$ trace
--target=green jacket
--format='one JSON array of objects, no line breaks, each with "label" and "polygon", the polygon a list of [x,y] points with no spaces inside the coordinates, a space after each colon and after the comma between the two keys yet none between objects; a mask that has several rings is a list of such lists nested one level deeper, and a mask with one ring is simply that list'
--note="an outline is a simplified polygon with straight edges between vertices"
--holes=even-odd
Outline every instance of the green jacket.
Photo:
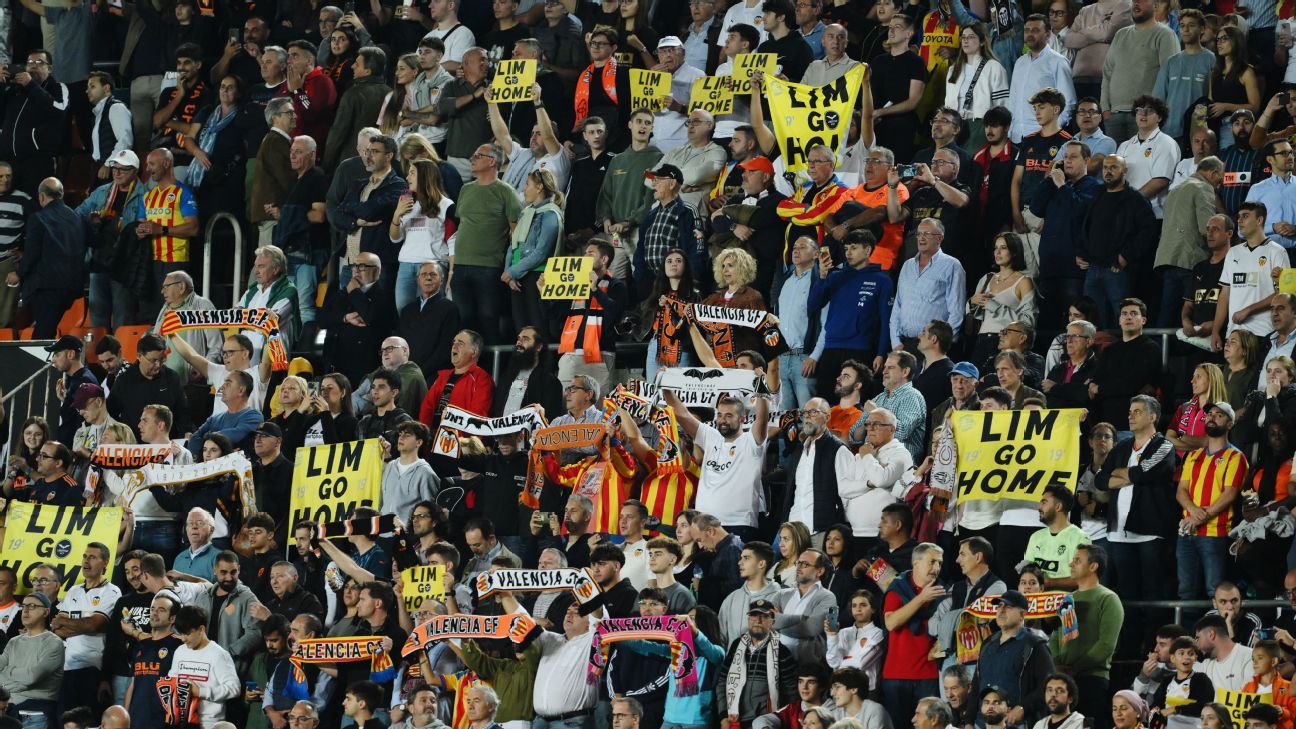
[{"label": "green jacket", "polygon": [[462,645],[462,653],[464,664],[493,686],[498,695],[500,701],[495,720],[498,724],[521,720],[530,723],[534,718],[532,689],[536,678],[540,656],[539,641],[533,641],[523,652],[521,660],[493,658],[483,653],[474,640],[465,640]]},{"label": "green jacket", "polygon": [[653,190],[644,184],[644,172],[652,169],[662,157],[662,152],[652,145],[642,150],[627,149],[613,158],[606,172],[596,205],[595,222],[599,226],[605,219],[615,223],[629,223],[631,228],[636,228],[643,219],[653,202]]},{"label": "green jacket", "polygon": [[333,170],[342,159],[350,156],[355,147],[358,131],[367,126],[373,126],[377,120],[385,98],[392,90],[384,83],[382,77],[370,76],[354,80],[340,100],[327,138],[323,160],[325,170]]},{"label": "green jacket", "polygon": [[1124,619],[1124,608],[1117,593],[1101,585],[1090,590],[1072,592],[1080,635],[1064,645],[1061,641],[1062,629],[1054,630],[1048,645],[1056,666],[1069,668],[1068,673],[1076,677],[1094,677],[1109,678],[1112,658]]}]

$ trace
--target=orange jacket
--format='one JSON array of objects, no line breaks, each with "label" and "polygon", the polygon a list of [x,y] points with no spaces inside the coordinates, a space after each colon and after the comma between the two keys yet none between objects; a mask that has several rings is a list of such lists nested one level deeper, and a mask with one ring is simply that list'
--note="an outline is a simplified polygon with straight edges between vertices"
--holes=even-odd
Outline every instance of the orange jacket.
[{"label": "orange jacket", "polygon": [[[1273,704],[1282,710],[1282,716],[1276,729],[1293,729],[1293,719],[1296,715],[1296,694],[1291,682],[1275,672],[1272,684]],[[1260,676],[1255,676],[1243,688],[1243,693],[1256,693],[1259,685]]]}]

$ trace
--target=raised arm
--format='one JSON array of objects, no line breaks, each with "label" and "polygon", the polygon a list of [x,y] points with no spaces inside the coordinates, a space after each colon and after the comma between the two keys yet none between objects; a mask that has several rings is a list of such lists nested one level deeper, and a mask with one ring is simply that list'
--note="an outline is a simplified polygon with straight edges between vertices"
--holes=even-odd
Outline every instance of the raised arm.
[{"label": "raised arm", "polygon": [[208,360],[198,354],[185,339],[177,334],[173,333],[168,338],[172,348],[179,355],[196,371],[205,379],[208,377],[208,367],[210,363]]},{"label": "raised arm", "polygon": [[696,438],[701,423],[678,398],[672,390],[662,390],[663,397],[667,405],[673,409],[678,423],[691,438]]}]

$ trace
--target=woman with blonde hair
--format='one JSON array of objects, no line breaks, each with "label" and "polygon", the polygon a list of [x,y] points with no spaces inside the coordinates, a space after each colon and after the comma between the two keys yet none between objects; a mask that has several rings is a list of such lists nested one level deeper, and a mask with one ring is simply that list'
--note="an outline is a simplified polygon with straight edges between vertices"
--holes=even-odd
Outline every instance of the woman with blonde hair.
[{"label": "woman with blonde hair", "polygon": [[406,169],[415,161],[422,159],[434,162],[441,174],[442,190],[453,200],[457,200],[463,185],[462,177],[454,166],[446,162],[436,150],[433,143],[420,133],[416,132],[406,135],[398,146],[398,157],[401,168]]},{"label": "woman with blonde hair", "polygon": [[296,375],[291,375],[284,378],[278,389],[278,395],[282,410],[270,420],[279,426],[283,433],[281,449],[282,455],[290,462],[294,460],[296,450],[304,444],[307,429],[313,418],[312,402],[309,396],[309,390],[306,380]]},{"label": "woman with blonde hair", "polygon": [[527,176],[523,192],[524,207],[514,228],[505,267],[500,280],[509,287],[514,328],[534,327],[543,332],[548,329],[537,283],[545,267],[545,261],[556,252],[559,237],[563,229],[563,215],[564,197],[552,172],[547,169],[534,169]]},{"label": "woman with blonde hair", "polygon": [[1188,451],[1204,446],[1206,442],[1205,426],[1209,409],[1214,403],[1226,401],[1227,397],[1223,373],[1219,366],[1213,363],[1204,363],[1195,367],[1191,380],[1191,397],[1177,408],[1166,432],[1166,437],[1175,447],[1181,457]]},{"label": "woman with blonde hair", "polygon": [[403,112],[413,110],[414,95],[412,86],[421,73],[418,55],[411,53],[407,53],[400,56],[395,66],[393,90],[387,94],[380,109],[377,125],[383,134],[393,137],[398,143],[416,129],[416,124],[404,117]]},{"label": "woman with blonde hair", "polygon": [[392,242],[401,244],[395,290],[395,304],[398,313],[419,297],[418,272],[423,263],[434,260],[442,264],[443,270],[448,268],[450,255],[448,242],[455,231],[455,224],[448,214],[453,202],[444,192],[439,166],[434,162],[426,159],[418,159],[409,164],[406,178],[410,189],[398,202],[389,225],[389,237]]},{"label": "woman with blonde hair", "polygon": [[767,578],[776,582],[785,588],[795,587],[797,583],[796,578],[796,562],[805,550],[812,548],[811,535],[806,524],[799,522],[785,522],[780,527],[778,534],[778,547],[780,559],[768,569]]},{"label": "woman with blonde hair", "polygon": [[[769,311],[761,293],[749,285],[755,280],[757,267],[753,257],[742,248],[729,248],[720,252],[714,259],[713,272],[717,290],[703,300],[701,304],[759,311]],[[735,367],[737,354],[746,350],[759,350],[763,348],[761,338],[756,328],[698,322],[697,326],[690,326],[690,336],[700,359],[709,367]],[[767,367],[767,380],[777,383],[777,358]],[[716,337],[718,333],[727,328],[732,337]]]},{"label": "woman with blonde hair", "polygon": [[[91,492],[89,504],[100,506],[128,505],[121,502],[128,485],[125,475],[129,472],[116,469],[103,469],[92,465],[86,479],[86,489]],[[133,431],[125,424],[113,421],[105,425],[98,442],[101,445],[133,445],[138,443]]]},{"label": "woman with blonde hair", "polygon": [[983,121],[985,113],[993,107],[1005,105],[1009,94],[1008,74],[994,53],[985,24],[977,22],[964,27],[960,33],[960,50],[947,71],[945,91],[945,106],[958,111],[967,130],[965,149],[976,150],[985,144]]}]

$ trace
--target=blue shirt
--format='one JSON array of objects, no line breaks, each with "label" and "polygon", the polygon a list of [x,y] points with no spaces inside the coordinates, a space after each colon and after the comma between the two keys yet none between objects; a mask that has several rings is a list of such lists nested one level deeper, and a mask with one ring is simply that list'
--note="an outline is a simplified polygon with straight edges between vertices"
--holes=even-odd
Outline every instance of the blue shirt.
[{"label": "blue shirt", "polygon": [[889,276],[876,264],[871,264],[862,269],[844,268],[831,271],[825,280],[816,276],[811,290],[810,311],[817,311],[826,305],[832,312],[821,312],[820,317],[824,324],[824,340],[827,346],[868,351],[880,355],[892,348],[889,343],[889,324],[894,297],[894,286]]},{"label": "blue shirt", "polygon": [[210,542],[194,553],[189,549],[182,550],[175,558],[174,569],[180,572],[204,579],[208,581],[214,581],[214,565],[217,551]]},{"label": "blue shirt", "polygon": [[1058,89],[1065,97],[1065,105],[1058,120],[1059,126],[1065,128],[1076,105],[1076,98],[1070,65],[1065,57],[1047,47],[1034,57],[1027,53],[1019,57],[1013,66],[1007,107],[1013,113],[1009,136],[1014,143],[1020,143],[1024,136],[1040,129],[1029,100],[1040,88],[1051,87]]},{"label": "blue shirt", "polygon": [[1285,179],[1275,175],[1252,186],[1248,192],[1246,200],[1262,202],[1267,208],[1265,233],[1284,248],[1291,249],[1296,246],[1296,239],[1280,235],[1274,231],[1274,225],[1279,222],[1296,223],[1296,181],[1290,173]]},{"label": "blue shirt", "polygon": [[[794,267],[790,269],[780,291],[777,302],[777,312],[779,319],[779,327],[788,346],[793,349],[800,349],[804,348],[809,331],[810,310],[809,305],[812,285],[816,277],[813,263],[804,273],[798,273]],[[819,360],[825,345],[822,324],[814,349],[809,355],[812,359]]]},{"label": "blue shirt", "polygon": [[[1072,141],[1078,141],[1084,143],[1089,150],[1091,155],[1111,155],[1117,152],[1117,144],[1114,139],[1104,134],[1100,128],[1087,138],[1081,132],[1072,137]],[[1065,144],[1058,151],[1056,159],[1061,161],[1065,154]]]},{"label": "blue shirt", "polygon": [[890,318],[891,347],[900,345],[902,337],[916,337],[931,320],[947,321],[956,333],[961,330],[966,305],[965,272],[960,262],[939,249],[926,267],[920,270],[918,255],[904,262],[900,274]]},{"label": "blue shirt", "polygon": [[811,49],[815,59],[823,59],[826,55],[823,45],[823,36],[827,26],[821,21],[808,33],[798,30]]},{"label": "blue shirt", "polygon": [[872,400],[877,407],[888,409],[895,415],[897,423],[895,435],[896,440],[902,442],[916,462],[921,461],[926,447],[926,427],[927,407],[923,395],[909,381],[889,392],[885,390]]},{"label": "blue shirt", "polygon": [[685,65],[703,70],[707,70],[708,55],[710,46],[707,40],[707,36],[712,26],[718,19],[714,16],[704,23],[699,30],[693,30],[693,24],[688,25],[690,29],[687,36],[683,41],[685,53]]},{"label": "blue shirt", "polygon": [[996,686],[1006,693],[1004,698],[1008,700],[1010,706],[1020,703],[1021,674],[1023,669],[1023,660],[1027,646],[1025,639],[1028,630],[1023,627],[1014,637],[1001,644],[1001,635],[997,633],[987,638],[982,647],[981,659],[977,664],[980,686]]},{"label": "blue shirt", "polygon": [[187,443],[187,449],[197,457],[201,457],[202,444],[207,434],[217,432],[224,434],[236,447],[251,435],[264,419],[261,412],[251,407],[245,407],[236,413],[227,412],[209,417],[190,438]]},{"label": "blue shirt", "polygon": [[1205,94],[1208,80],[1216,64],[1214,53],[1204,49],[1192,55],[1182,51],[1169,57],[1158,71],[1152,94],[1166,101],[1169,108],[1169,115],[1161,125],[1162,130],[1170,136],[1178,138],[1184,133],[1183,121],[1189,105]]}]

